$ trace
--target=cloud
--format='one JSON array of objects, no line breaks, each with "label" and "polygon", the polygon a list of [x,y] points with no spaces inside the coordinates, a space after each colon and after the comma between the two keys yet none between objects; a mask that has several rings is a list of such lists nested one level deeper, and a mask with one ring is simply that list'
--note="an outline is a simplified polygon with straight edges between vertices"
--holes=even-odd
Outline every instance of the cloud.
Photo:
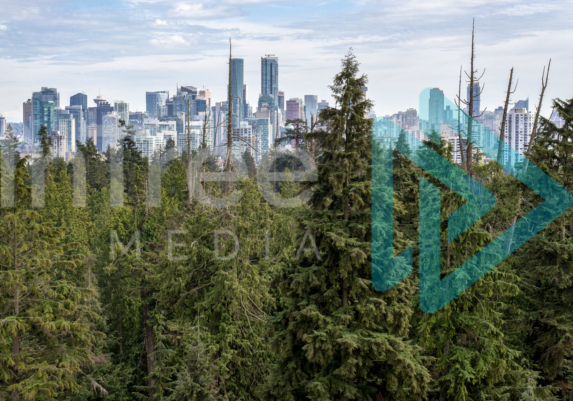
[{"label": "cloud", "polygon": [[206,6],[201,3],[196,3],[180,2],[175,4],[169,14],[170,16],[180,18],[201,20],[204,19],[210,19],[227,18],[241,15],[241,11],[238,7],[234,7],[223,4],[210,5]]},{"label": "cloud", "polygon": [[7,26],[5,25],[1,25],[0,23],[0,31],[4,31],[7,30]]},{"label": "cloud", "polygon": [[167,26],[167,21],[159,19],[156,19],[154,23],[154,25],[159,26]]}]

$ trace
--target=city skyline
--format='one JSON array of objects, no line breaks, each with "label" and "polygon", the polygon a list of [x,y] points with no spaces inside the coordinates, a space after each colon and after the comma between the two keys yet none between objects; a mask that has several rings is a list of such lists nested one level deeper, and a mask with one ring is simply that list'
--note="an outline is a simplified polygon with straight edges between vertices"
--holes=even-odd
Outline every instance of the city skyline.
[{"label": "city skyline", "polygon": [[[83,90],[92,100],[99,91],[108,100],[124,99],[135,110],[145,110],[145,92],[167,90],[174,92],[176,84],[211,89],[215,101],[226,100],[228,37],[233,37],[233,57],[244,59],[245,82],[250,88],[249,102],[256,105],[260,79],[260,57],[273,53],[281,59],[280,89],[287,99],[313,94],[332,103],[328,88],[343,56],[352,46],[361,66],[361,71],[369,75],[369,96],[375,103],[375,113],[382,115],[417,106],[419,92],[426,87],[441,87],[450,98],[456,95],[460,63],[468,70],[472,15],[476,17],[476,67],[487,69],[483,82],[487,85],[482,97],[482,108],[492,109],[503,101],[509,70],[513,66],[520,83],[514,98],[536,100],[539,94],[541,73],[549,58],[553,58],[546,98],[565,97],[573,90],[573,79],[568,72],[573,56],[564,50],[573,38],[573,31],[567,24],[573,8],[570,0],[543,5],[530,1],[519,2],[499,1],[457,2],[445,0],[427,4],[418,1],[292,2],[253,0],[214,1],[203,3],[140,0],[98,3],[97,7],[75,1],[53,0],[32,0],[24,5],[1,1],[4,13],[0,25],[0,44],[3,60],[3,93],[0,97],[0,111],[10,123],[22,120],[22,105],[38,87],[57,87],[64,99]],[[549,101],[542,112],[549,115]],[[449,23],[436,25],[436,18]],[[342,15],[347,23],[340,29]],[[433,16],[432,23],[424,19]]]}]

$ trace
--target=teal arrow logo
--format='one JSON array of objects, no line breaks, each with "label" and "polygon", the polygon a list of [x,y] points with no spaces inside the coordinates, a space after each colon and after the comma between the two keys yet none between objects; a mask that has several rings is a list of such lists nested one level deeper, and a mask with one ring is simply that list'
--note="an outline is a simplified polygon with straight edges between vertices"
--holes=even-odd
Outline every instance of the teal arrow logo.
[{"label": "teal arrow logo", "polygon": [[[426,313],[435,313],[496,266],[571,206],[573,198],[569,192],[525,158],[508,144],[504,144],[503,168],[543,198],[543,202],[455,270],[442,279],[440,257],[440,189],[420,177],[419,267],[420,273],[420,306]],[[373,146],[372,245],[372,279],[374,287],[380,291],[387,291],[412,273],[413,252],[411,247],[394,257],[393,196],[393,151],[401,128],[386,117],[376,120]],[[413,136],[407,133],[409,143],[415,151],[408,158],[464,198],[466,202],[448,217],[448,242],[452,242],[494,207],[496,202],[494,195],[475,180]],[[474,120],[471,136],[467,134],[467,121],[460,121],[462,137],[470,141],[487,156],[496,160],[501,139]],[[429,102],[430,89],[425,89],[420,96],[421,118]],[[449,106],[457,116],[457,107],[449,99],[444,99],[444,107]],[[457,131],[458,120],[444,122]]]}]

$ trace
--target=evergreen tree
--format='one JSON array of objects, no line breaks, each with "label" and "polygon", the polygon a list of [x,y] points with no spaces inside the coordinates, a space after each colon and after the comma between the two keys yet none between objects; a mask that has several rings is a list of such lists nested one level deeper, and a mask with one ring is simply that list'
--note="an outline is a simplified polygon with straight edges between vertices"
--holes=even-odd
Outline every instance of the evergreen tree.
[{"label": "evergreen tree", "polygon": [[242,157],[247,167],[248,176],[252,179],[256,176],[256,168],[255,161],[249,149],[248,149],[243,153]]},{"label": "evergreen tree", "polygon": [[51,155],[51,151],[52,141],[51,133],[48,133],[47,130],[46,126],[42,125],[41,126],[38,132],[38,135],[40,143],[41,154],[42,158],[45,158]]},{"label": "evergreen tree", "polygon": [[[573,392],[573,245],[571,222],[573,218],[573,212],[570,208],[529,241],[520,253],[520,265],[526,266],[522,289],[526,295],[524,308],[528,313],[524,317],[528,336],[522,340],[528,347],[538,369],[543,371],[546,383],[552,383],[571,399]],[[569,191],[573,191],[573,99],[565,101],[556,98],[553,103],[553,108],[564,120],[563,127],[559,128],[552,121],[541,117],[541,128],[534,143],[531,158],[534,163]],[[531,197],[526,198],[526,203],[535,202]]]},{"label": "evergreen tree", "polygon": [[57,400],[62,393],[77,391],[80,387],[77,378],[83,367],[94,364],[96,356],[93,352],[99,333],[92,329],[91,322],[97,318],[97,312],[90,309],[86,301],[93,293],[91,289],[76,285],[69,277],[82,265],[83,256],[74,252],[78,243],[65,243],[65,230],[43,221],[40,215],[25,206],[29,204],[30,188],[25,186],[25,158],[17,164],[16,187],[17,202],[15,207],[3,210],[0,216],[0,311],[2,318],[0,325],[0,394],[2,398],[46,400]]},{"label": "evergreen tree", "polygon": [[336,75],[331,88],[338,107],[321,111],[320,119],[327,124],[328,132],[318,144],[323,152],[318,168],[318,182],[315,186],[309,209],[302,212],[299,219],[301,234],[310,231],[321,253],[303,252],[286,267],[280,278],[279,288],[282,293],[282,309],[271,318],[271,345],[278,359],[271,372],[264,394],[266,399],[355,400],[424,399],[430,381],[418,348],[406,340],[412,310],[410,303],[411,288],[404,283],[385,293],[378,293],[371,284],[371,193],[372,121],[364,117],[371,106],[361,89],[367,82],[366,75],[358,76],[358,62],[350,52],[342,62],[342,71]]}]

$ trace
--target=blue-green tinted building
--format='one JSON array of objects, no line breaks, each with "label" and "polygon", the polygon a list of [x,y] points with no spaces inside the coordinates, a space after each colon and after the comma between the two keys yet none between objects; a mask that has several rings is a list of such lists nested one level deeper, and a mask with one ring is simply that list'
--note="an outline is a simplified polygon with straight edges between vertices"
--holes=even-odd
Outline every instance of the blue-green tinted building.
[{"label": "blue-green tinted building", "polygon": [[52,88],[42,87],[40,92],[34,92],[32,95],[32,136],[34,145],[38,140],[38,132],[42,125],[46,126],[48,134],[49,133],[54,130],[54,109],[60,105],[60,98],[56,88]]},{"label": "blue-green tinted building", "polygon": [[238,127],[240,121],[242,121],[244,117],[243,97],[244,81],[244,62],[242,58],[231,58],[231,88],[232,104],[233,122],[233,126]]}]

